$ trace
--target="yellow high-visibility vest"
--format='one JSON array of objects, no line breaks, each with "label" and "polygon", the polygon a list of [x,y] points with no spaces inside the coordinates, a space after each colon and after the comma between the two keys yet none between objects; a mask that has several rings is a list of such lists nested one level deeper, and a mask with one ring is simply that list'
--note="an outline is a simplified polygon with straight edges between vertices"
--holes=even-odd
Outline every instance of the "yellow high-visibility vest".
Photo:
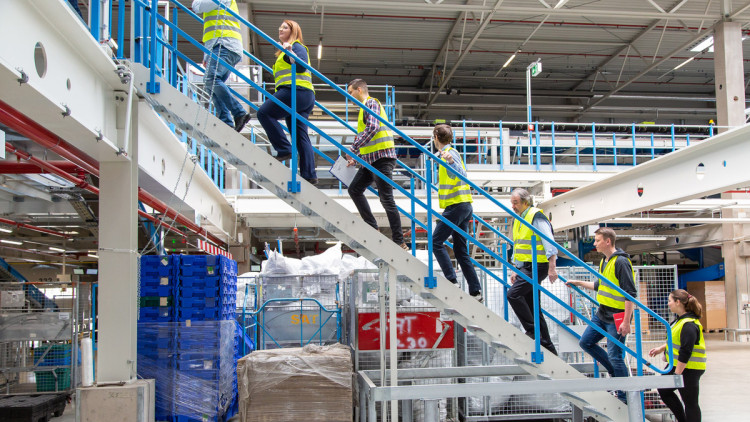
[{"label": "yellow high-visibility vest", "polygon": [[705,370],[707,360],[705,343],[702,326],[699,320],[694,318],[682,318],[675,323],[672,327],[672,346],[673,355],[675,359],[678,357],[681,344],[681,332],[685,323],[692,322],[698,326],[699,332],[699,341],[697,345],[694,345],[692,352],[686,365],[686,368],[690,369]]},{"label": "yellow high-visibility vest", "polygon": [[[282,52],[277,58],[273,68],[276,89],[280,88],[280,87],[292,84],[292,65],[284,60],[286,53]],[[312,76],[310,71],[298,65],[298,71],[296,77],[296,86],[304,88],[314,91],[312,83]],[[298,43],[304,47],[307,52],[308,58],[307,62],[309,65],[309,51],[307,47],[296,39],[292,44]],[[299,68],[304,69],[304,72],[299,72]]]},{"label": "yellow high-visibility vest", "polygon": [[[203,14],[204,25],[203,36],[203,43],[216,38],[234,38],[241,41],[240,23],[238,19],[223,9],[219,8]],[[231,4],[229,8],[237,14],[239,14],[236,2],[232,0]]]},{"label": "yellow high-visibility vest", "polygon": [[[544,247],[540,237],[533,232],[532,229],[522,224],[516,219],[513,224],[513,237],[514,247],[513,258],[520,262],[532,262],[532,256],[531,252],[532,242],[532,237],[536,237],[536,259],[538,263],[547,263],[548,261]],[[534,216],[538,213],[544,214],[542,210],[534,207],[530,207],[525,215],[524,220],[531,224],[533,223]]]},{"label": "yellow high-visibility vest", "polygon": [[[619,292],[605,283],[600,281],[597,294],[597,300],[601,305],[605,305],[616,309],[625,310],[625,297]],[[615,285],[620,287],[620,284],[615,272],[615,263],[617,260],[618,256],[613,256],[607,263],[603,270],[602,268],[604,260],[601,260],[599,266],[599,271],[603,277],[610,281]],[[632,263],[629,258],[627,258],[630,264],[632,272]],[[633,270],[633,278],[635,281],[635,275]]]},{"label": "yellow high-visibility vest", "polygon": [[[439,206],[444,209],[451,205],[466,202],[472,203],[471,187],[457,176],[448,173],[444,165],[439,165],[439,188],[438,192],[439,196]],[[459,159],[461,166],[465,169],[464,163]],[[446,151],[455,150],[451,147],[448,147]]]},{"label": "yellow high-visibility vest", "polygon": [[[368,143],[359,150],[360,155],[364,155],[386,149],[395,147],[394,139],[393,135],[386,125],[379,121],[379,126],[378,130]],[[366,116],[364,110],[360,108],[358,119],[358,132],[361,133],[365,130],[366,126],[365,120]],[[368,97],[365,101],[372,99],[376,101],[380,107],[379,115],[384,119],[387,120],[384,108],[378,100],[372,97]]]}]

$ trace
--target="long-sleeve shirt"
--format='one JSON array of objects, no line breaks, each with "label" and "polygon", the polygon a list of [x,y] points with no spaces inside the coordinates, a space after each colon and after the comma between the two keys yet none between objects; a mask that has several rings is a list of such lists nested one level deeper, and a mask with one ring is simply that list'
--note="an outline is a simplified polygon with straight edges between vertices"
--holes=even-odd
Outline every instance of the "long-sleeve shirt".
[{"label": "long-sleeve shirt", "polygon": [[[209,39],[203,46],[210,51],[217,44],[226,48],[241,57],[243,54],[243,50],[242,41],[235,38],[227,37]],[[193,0],[191,8],[197,14],[203,14],[217,9],[220,7],[212,0]],[[221,4],[229,8],[233,0],[219,0]],[[204,56],[204,62],[208,62],[208,57]]]},{"label": "long-sleeve shirt", "polygon": [[395,148],[388,148],[363,155],[358,151],[369,143],[380,128],[380,121],[375,118],[374,114],[380,115],[380,103],[370,96],[364,103],[373,113],[364,112],[365,124],[365,129],[356,136],[352,145],[351,150],[369,164],[371,164],[381,158],[396,158]]},{"label": "long-sleeve shirt", "polygon": [[[532,225],[543,234],[550,238],[554,238],[553,230],[551,224],[544,216],[537,212],[532,221]],[[547,258],[558,254],[557,248],[551,243],[543,238],[540,238],[545,250],[545,254]],[[513,263],[516,267],[520,268],[524,263],[517,260],[514,255]],[[519,216],[523,219],[529,211],[530,207],[529,207]]]},{"label": "long-sleeve shirt", "polygon": [[[449,149],[451,145],[447,145],[439,152],[443,152],[447,150],[453,159],[452,164],[445,161],[451,168],[457,172],[462,176],[466,177],[467,173],[462,164],[462,160],[460,154],[455,148]],[[448,175],[453,176],[452,173]]]}]

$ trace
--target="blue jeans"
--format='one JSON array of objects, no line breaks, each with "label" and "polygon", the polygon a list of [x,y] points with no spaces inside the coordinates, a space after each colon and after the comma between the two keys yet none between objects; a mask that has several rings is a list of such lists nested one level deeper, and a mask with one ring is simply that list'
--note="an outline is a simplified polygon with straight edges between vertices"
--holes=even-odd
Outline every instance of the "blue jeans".
[{"label": "blue jeans", "polygon": [[[468,245],[465,238],[442,221],[438,220],[432,236],[433,248],[433,253],[446,278],[452,281],[457,279],[450,257],[443,244],[452,234],[453,238],[453,248],[456,259],[462,271],[469,288],[469,293],[473,295],[477,293],[481,292],[481,286],[468,252]],[[468,227],[472,216],[473,210],[471,203],[467,202],[449,205],[444,211],[442,216],[465,232],[469,232]]]},{"label": "blue jeans", "polygon": [[[291,144],[278,120],[284,119],[288,128],[292,130],[291,126],[292,120],[290,114],[271,100],[266,100],[262,106],[258,109],[257,118],[267,134],[268,139],[279,156],[291,154]],[[296,119],[296,138],[300,172],[304,179],[317,179],[315,168],[315,158],[311,142],[309,137],[307,125],[299,119]],[[314,106],[315,100],[314,92],[308,89],[297,87],[297,114],[307,119]],[[290,87],[283,86],[276,90],[274,97],[278,99],[284,104],[291,107],[292,91]]]},{"label": "blue jeans", "polygon": [[[604,336],[589,325],[586,329],[580,339],[579,344],[583,350],[589,354],[597,361],[605,367],[612,377],[628,377],[629,375],[627,367],[624,360],[623,350],[609,339],[607,339],[607,350],[605,350],[597,344]],[[614,323],[605,323],[595,314],[592,319],[592,323],[602,329],[622,343],[625,343],[625,337],[618,334]],[[617,391],[618,398],[624,401],[626,396],[625,391]]]},{"label": "blue jeans", "polygon": [[[245,114],[245,110],[239,102],[233,96],[225,83],[229,76],[230,70],[219,63],[217,59],[212,56],[208,58],[208,63],[204,77],[204,88],[211,96],[213,104],[215,108],[217,117],[228,125],[234,127],[234,119],[235,119]],[[225,62],[233,66],[240,62],[241,57],[220,44],[216,44],[212,49],[212,53]]]}]

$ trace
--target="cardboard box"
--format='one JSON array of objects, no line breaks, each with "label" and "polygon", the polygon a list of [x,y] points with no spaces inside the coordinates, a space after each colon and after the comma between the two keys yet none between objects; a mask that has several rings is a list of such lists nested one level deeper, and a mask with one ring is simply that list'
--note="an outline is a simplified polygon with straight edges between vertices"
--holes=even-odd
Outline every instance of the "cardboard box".
[{"label": "cardboard box", "polygon": [[687,291],[697,298],[702,307],[703,311],[700,321],[705,331],[709,330],[724,329],[727,325],[726,319],[725,298],[725,287],[724,280],[715,280],[703,282],[687,282]]},{"label": "cardboard box", "polygon": [[308,345],[303,348],[291,348],[255,351],[239,360],[237,365],[239,411],[242,422],[300,421],[311,422],[351,422],[353,413],[351,350],[348,347],[338,344],[327,346]]}]

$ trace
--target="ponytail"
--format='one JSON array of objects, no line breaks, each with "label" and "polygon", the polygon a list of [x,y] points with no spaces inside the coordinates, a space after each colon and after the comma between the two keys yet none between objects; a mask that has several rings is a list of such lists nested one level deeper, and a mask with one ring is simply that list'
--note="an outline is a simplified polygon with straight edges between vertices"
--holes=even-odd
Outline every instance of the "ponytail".
[{"label": "ponytail", "polygon": [[671,292],[673,298],[683,304],[686,310],[694,314],[699,318],[702,316],[702,307],[697,298],[688,293],[686,290],[678,289]]}]

